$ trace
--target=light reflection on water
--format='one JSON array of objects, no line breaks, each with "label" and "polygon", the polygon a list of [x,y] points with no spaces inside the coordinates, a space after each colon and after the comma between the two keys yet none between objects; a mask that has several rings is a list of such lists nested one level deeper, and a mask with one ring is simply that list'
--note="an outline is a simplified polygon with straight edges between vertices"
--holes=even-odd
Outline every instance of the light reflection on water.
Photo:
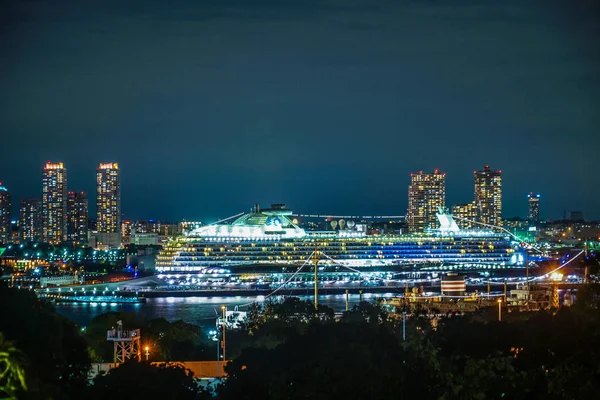
[{"label": "light reflection on water", "polygon": [[[199,325],[204,329],[213,328],[217,314],[220,313],[220,307],[224,305],[231,309],[240,305],[240,311],[244,311],[248,303],[264,301],[265,296],[232,296],[230,297],[171,297],[149,298],[145,304],[100,304],[94,305],[79,303],[66,303],[55,305],[56,311],[81,326],[87,326],[93,318],[107,312],[119,312],[132,313],[141,318],[147,320],[158,318],[164,318],[170,321],[180,320]],[[345,308],[345,295],[340,293],[335,295],[323,295],[319,297],[319,302],[332,308],[337,312],[343,312]],[[395,294],[391,293],[380,294],[364,293],[363,300],[372,301],[378,297],[392,298]],[[360,298],[359,294],[349,294],[349,301],[350,307],[358,303]],[[303,300],[312,300],[313,296],[297,296]]]}]

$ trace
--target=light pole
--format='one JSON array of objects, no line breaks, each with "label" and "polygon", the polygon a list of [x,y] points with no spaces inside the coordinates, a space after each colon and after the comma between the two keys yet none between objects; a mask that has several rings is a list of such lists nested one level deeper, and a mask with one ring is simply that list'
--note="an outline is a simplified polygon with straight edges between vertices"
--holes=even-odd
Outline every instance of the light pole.
[{"label": "light pole", "polygon": [[222,306],[223,313],[222,330],[222,335],[223,355],[223,361],[226,362],[226,325],[227,317],[226,319],[227,308],[226,306]]},{"label": "light pole", "polygon": [[501,322],[502,320],[502,300],[501,298],[497,300],[498,304],[498,321]]},{"label": "light pole", "polygon": [[217,372],[216,376],[220,377],[220,341],[219,336],[220,334],[218,330],[212,330],[208,333],[211,335],[211,339],[216,342],[217,342]]},{"label": "light pole", "polygon": [[406,339],[406,311],[404,311],[402,312],[403,322],[403,330],[402,328],[403,341],[407,340]]},{"label": "light pole", "polygon": [[145,353],[146,361],[148,361],[149,357],[149,346],[145,346]]}]

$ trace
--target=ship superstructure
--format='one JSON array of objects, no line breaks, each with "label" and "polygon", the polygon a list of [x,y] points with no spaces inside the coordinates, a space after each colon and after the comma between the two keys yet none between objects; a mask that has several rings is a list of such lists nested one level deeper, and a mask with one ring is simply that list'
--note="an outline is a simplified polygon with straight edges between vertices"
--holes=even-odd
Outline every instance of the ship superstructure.
[{"label": "ship superstructure", "polygon": [[517,243],[511,241],[508,235],[487,230],[460,230],[450,215],[441,210],[438,214],[440,229],[420,234],[375,236],[349,229],[319,232],[305,230],[297,225],[291,217],[292,212],[283,205],[274,205],[268,209],[262,210],[257,206],[250,212],[237,217],[231,221],[204,226],[193,230],[167,244],[157,258],[156,269],[158,273],[204,273],[213,268],[225,268],[234,272],[236,268],[251,266],[264,267],[301,265],[306,262],[317,248],[321,255],[319,262],[324,265],[337,263],[356,268],[384,268],[421,267],[434,264],[459,265],[485,265],[497,268],[522,265],[524,258]]}]

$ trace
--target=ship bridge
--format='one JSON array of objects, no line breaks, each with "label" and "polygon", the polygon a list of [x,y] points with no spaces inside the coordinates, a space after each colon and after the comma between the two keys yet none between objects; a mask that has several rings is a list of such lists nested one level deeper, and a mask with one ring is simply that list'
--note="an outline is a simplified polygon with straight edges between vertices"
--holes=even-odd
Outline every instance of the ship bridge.
[{"label": "ship bridge", "polygon": [[219,221],[213,224],[197,228],[189,232],[186,236],[195,237],[228,237],[241,238],[264,239],[268,238],[279,239],[296,239],[305,237],[306,233],[303,229],[299,227],[289,218],[292,214],[292,211],[288,209],[282,204],[274,204],[269,208],[262,210],[258,204],[253,207],[251,212],[229,218],[225,220]]}]

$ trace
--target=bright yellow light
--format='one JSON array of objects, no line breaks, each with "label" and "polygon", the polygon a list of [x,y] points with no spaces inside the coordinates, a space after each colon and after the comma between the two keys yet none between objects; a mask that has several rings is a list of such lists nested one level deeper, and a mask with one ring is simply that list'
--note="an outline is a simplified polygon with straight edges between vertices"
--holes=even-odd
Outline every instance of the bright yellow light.
[{"label": "bright yellow light", "polygon": [[149,349],[149,348],[147,345],[145,348],[145,351],[148,351]]},{"label": "bright yellow light", "polygon": [[502,299],[498,299],[497,301],[498,303],[502,303]]},{"label": "bright yellow light", "polygon": [[562,281],[563,277],[563,274],[557,272],[550,274],[550,279],[553,281]]}]

